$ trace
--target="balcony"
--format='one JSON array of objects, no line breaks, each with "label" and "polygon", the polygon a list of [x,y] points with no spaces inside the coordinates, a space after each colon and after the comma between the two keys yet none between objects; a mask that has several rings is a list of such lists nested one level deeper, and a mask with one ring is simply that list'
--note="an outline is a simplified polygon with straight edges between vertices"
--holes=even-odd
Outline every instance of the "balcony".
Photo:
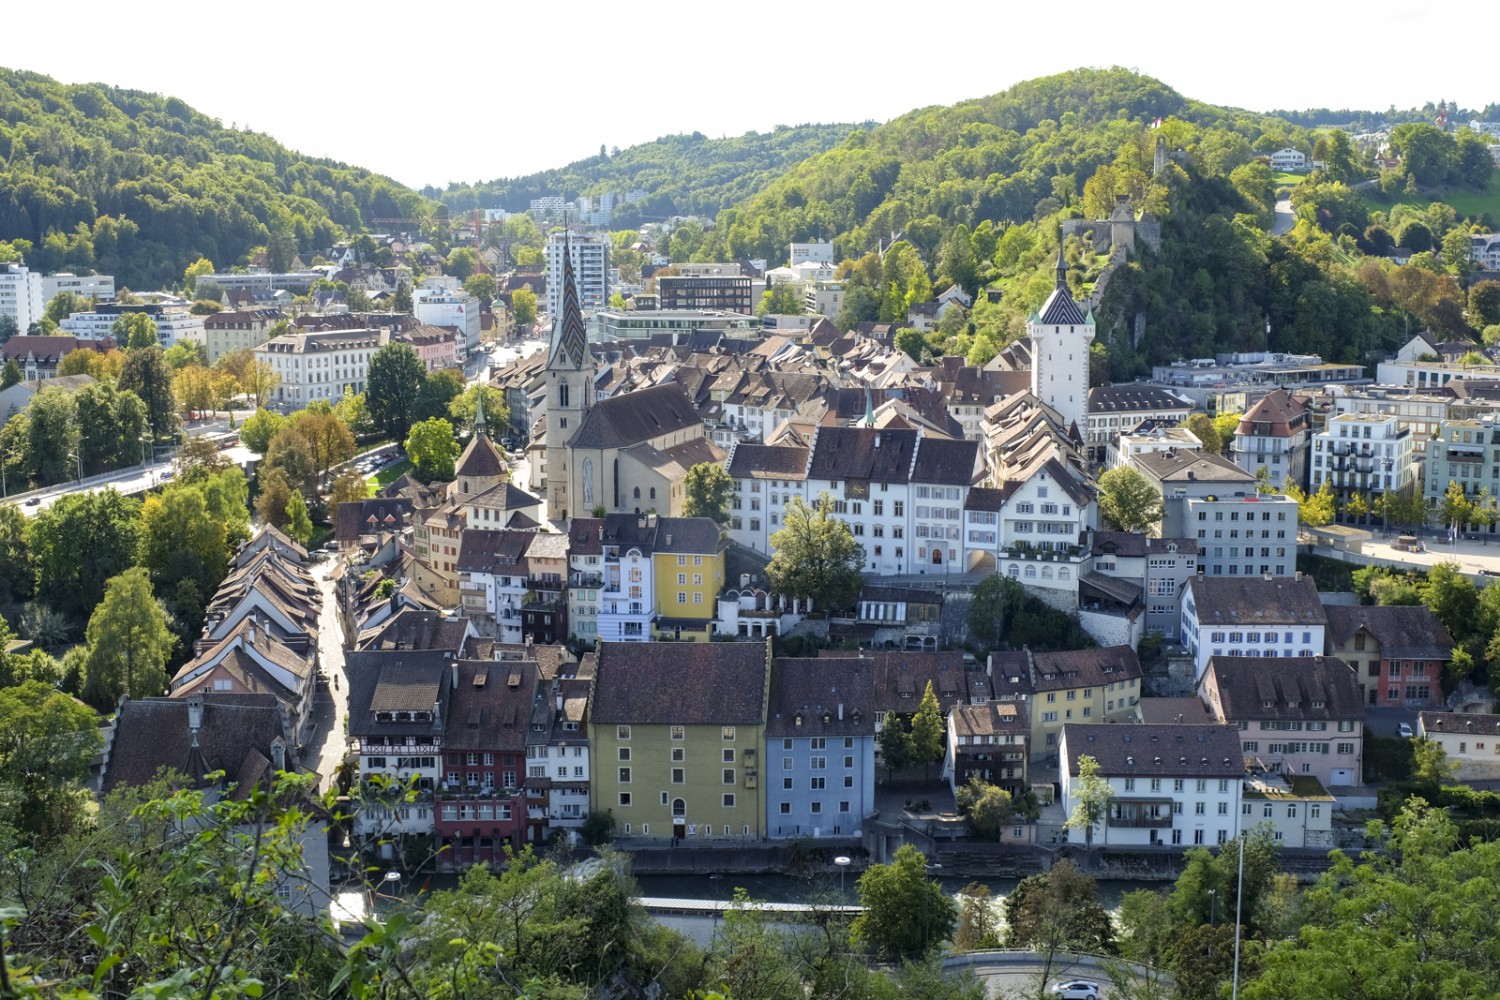
[{"label": "balcony", "polygon": [[1108,827],[1126,829],[1163,829],[1172,827],[1173,815],[1173,802],[1169,798],[1158,800],[1132,800],[1126,801],[1116,800],[1111,803],[1111,812],[1106,822]]},{"label": "balcony", "polygon": [[571,587],[591,589],[596,589],[602,586],[603,578],[600,573],[574,572],[569,575],[568,584]]}]

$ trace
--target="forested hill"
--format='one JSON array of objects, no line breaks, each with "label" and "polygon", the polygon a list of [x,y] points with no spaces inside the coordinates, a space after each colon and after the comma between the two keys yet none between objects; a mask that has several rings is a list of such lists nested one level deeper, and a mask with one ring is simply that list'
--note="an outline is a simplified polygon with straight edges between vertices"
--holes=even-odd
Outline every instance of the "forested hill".
[{"label": "forested hill", "polygon": [[0,69],[0,241],[26,240],[35,245],[27,262],[41,271],[98,269],[137,289],[180,282],[184,267],[202,255],[222,267],[234,265],[276,235],[304,250],[328,245],[345,232],[363,230],[372,218],[415,216],[431,206],[416,192],[388,178],[332,160],[305,157],[260,134],[228,128],[174,98],[96,84],[68,85],[38,74]]},{"label": "forested hill", "polygon": [[563,167],[520,177],[475,184],[455,184],[442,191],[429,187],[423,194],[440,199],[457,212],[483,208],[502,208],[514,212],[527,210],[531,199],[555,195],[571,200],[582,194],[596,197],[601,193],[639,191],[646,196],[632,205],[617,208],[615,228],[632,228],[643,222],[690,214],[709,216],[756,193],[791,166],[834,147],[861,126],[853,124],[779,126],[771,132],[713,139],[698,133],[665,136],[650,142],[610,152],[601,147],[601,154]]}]

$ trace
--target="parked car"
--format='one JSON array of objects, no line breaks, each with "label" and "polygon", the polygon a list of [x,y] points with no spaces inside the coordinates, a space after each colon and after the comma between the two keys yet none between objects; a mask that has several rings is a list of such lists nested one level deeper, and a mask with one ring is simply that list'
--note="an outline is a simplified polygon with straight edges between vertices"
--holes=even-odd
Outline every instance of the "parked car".
[{"label": "parked car", "polygon": [[1414,738],[1414,732],[1410,724],[1404,722],[1399,724],[1398,729],[1398,733],[1399,737],[1407,739]]},{"label": "parked car", "polygon": [[1057,982],[1049,990],[1050,995],[1065,1000],[1100,1000],[1101,994],[1099,985],[1092,981],[1081,979],[1076,979]]}]

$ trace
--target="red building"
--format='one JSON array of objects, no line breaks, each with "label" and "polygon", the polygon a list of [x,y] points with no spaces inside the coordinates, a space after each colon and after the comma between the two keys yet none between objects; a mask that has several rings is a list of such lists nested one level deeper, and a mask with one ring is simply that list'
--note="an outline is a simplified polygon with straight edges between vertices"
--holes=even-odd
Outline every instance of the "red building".
[{"label": "red building", "polygon": [[454,664],[440,773],[435,805],[435,837],[442,866],[462,869],[472,864],[503,861],[506,841],[518,848],[526,840],[528,813],[524,790],[526,740],[536,682],[536,663],[529,661],[464,660]]}]

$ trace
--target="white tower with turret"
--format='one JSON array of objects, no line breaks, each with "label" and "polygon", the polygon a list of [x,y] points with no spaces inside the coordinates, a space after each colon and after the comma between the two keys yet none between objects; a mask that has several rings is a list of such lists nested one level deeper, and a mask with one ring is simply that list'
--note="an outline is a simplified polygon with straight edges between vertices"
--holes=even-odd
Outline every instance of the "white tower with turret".
[{"label": "white tower with turret", "polygon": [[1080,439],[1086,434],[1091,344],[1094,338],[1095,322],[1091,311],[1085,314],[1069,291],[1066,278],[1067,270],[1060,237],[1055,288],[1038,312],[1031,314],[1027,328],[1032,346],[1032,394],[1061,415],[1064,432],[1075,426]]}]

